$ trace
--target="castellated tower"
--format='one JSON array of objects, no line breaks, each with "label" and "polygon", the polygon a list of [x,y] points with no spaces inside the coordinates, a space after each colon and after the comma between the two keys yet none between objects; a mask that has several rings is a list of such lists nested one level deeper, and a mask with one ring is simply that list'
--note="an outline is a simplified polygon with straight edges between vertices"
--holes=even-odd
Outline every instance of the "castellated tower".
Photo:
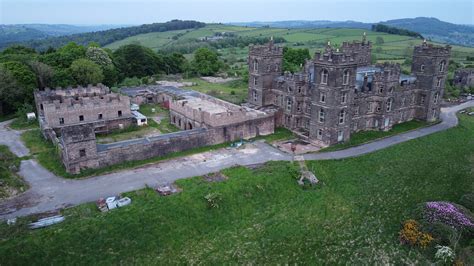
[{"label": "castellated tower", "polygon": [[351,128],[350,127],[352,118],[351,107],[354,97],[354,93],[356,81],[357,63],[351,55],[332,49],[329,44],[323,53],[316,52],[314,60],[314,76],[309,79],[313,81],[312,87],[311,104],[310,139],[321,145],[325,146],[348,140],[350,137]]},{"label": "castellated tower", "polygon": [[417,119],[431,121],[438,119],[440,111],[440,105],[444,90],[447,78],[448,66],[451,46],[440,47],[427,44],[425,40],[422,45],[415,46],[413,55],[412,72],[417,77],[417,86],[419,93],[417,96],[417,103],[418,107],[415,115]]},{"label": "castellated tower", "polygon": [[366,40],[366,34],[365,31],[363,36],[362,41],[343,42],[342,46],[341,47],[344,53],[351,56],[355,62],[356,62],[359,67],[365,66],[369,66],[371,63],[371,54],[372,44],[371,42]]},{"label": "castellated tower", "polygon": [[273,80],[282,73],[282,69],[283,47],[275,46],[274,44],[272,39],[267,45],[253,45],[249,46],[249,55],[248,59],[249,73],[249,85],[248,94],[249,103],[258,107],[274,104],[274,97],[272,93],[272,88]]}]

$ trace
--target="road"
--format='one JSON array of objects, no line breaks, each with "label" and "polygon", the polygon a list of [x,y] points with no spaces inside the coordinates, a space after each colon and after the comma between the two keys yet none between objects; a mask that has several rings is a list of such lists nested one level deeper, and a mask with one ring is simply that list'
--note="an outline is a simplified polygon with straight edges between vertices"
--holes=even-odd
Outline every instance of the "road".
[{"label": "road", "polygon": [[[89,178],[74,180],[58,177],[45,169],[33,159],[22,161],[19,174],[30,184],[30,190],[14,198],[0,204],[0,218],[5,219],[53,210],[92,201],[102,197],[140,189],[148,185],[152,186],[171,183],[179,179],[202,175],[214,172],[237,165],[248,165],[259,164],[271,161],[286,161],[294,159],[292,155],[284,153],[268,144],[260,141],[248,144],[243,149],[224,149],[202,153],[152,164],[141,167]],[[433,126],[415,130],[355,147],[332,152],[307,154],[303,155],[306,160],[321,160],[354,157],[382,149],[403,142],[447,129],[456,126],[458,122],[456,112],[465,108],[474,106],[474,100],[460,105],[442,109],[441,117],[442,122]],[[18,157],[27,155],[28,151],[21,142],[19,138],[19,132],[5,128],[8,123],[0,123],[0,144],[7,144]]]}]

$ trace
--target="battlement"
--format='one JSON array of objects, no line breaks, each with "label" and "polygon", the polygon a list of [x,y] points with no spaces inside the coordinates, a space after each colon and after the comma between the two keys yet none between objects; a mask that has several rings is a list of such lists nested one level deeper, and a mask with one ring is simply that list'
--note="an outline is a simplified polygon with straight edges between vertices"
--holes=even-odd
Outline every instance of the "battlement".
[{"label": "battlement", "polygon": [[274,45],[273,40],[268,43],[263,45],[249,45],[249,55],[262,56],[283,56],[283,47]]},{"label": "battlement", "polygon": [[370,49],[372,48],[372,44],[369,40],[368,42],[362,41],[363,42],[355,40],[351,42],[348,42],[346,41],[342,43],[342,50],[344,51],[353,50]]},{"label": "battlement", "polygon": [[433,56],[450,56],[451,46],[448,45],[444,46],[438,46],[431,44],[430,44],[425,41],[422,44],[414,47],[414,55]]},{"label": "battlement", "polygon": [[306,79],[307,75],[304,75],[306,74],[300,72],[298,73],[292,73],[288,71],[285,71],[284,75],[278,78],[278,81],[285,81],[300,82],[304,82]]},{"label": "battlement", "polygon": [[59,100],[67,98],[89,97],[106,95],[110,93],[110,89],[106,86],[100,83],[95,86],[90,84],[86,87],[79,86],[74,88],[70,87],[64,89],[62,88],[51,89],[46,87],[44,91],[36,90],[34,94],[37,101],[44,102]]},{"label": "battlement", "polygon": [[315,63],[319,63],[338,64],[353,64],[354,62],[354,58],[350,55],[339,51],[339,49],[334,50],[334,49],[328,46],[324,52],[318,51],[315,53],[314,60]]},{"label": "battlement", "polygon": [[380,69],[380,71],[375,72],[374,75],[374,80],[377,81],[398,81],[401,73],[401,68],[400,64],[396,63],[392,63],[386,62],[382,64],[376,64],[375,67]]}]

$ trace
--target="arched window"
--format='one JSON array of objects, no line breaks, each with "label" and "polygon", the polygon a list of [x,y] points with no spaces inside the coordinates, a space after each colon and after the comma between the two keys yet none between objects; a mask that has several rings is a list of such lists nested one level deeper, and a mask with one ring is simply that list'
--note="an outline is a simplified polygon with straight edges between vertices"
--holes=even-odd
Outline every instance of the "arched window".
[{"label": "arched window", "polygon": [[347,92],[343,92],[341,95],[341,103],[344,104],[347,102]]},{"label": "arched window", "polygon": [[388,99],[386,107],[386,111],[389,112],[392,110],[393,99],[391,98],[389,99]]},{"label": "arched window", "polygon": [[349,83],[350,74],[349,70],[345,69],[347,70],[344,70],[343,77],[343,85],[348,85]]},{"label": "arched window", "polygon": [[436,87],[439,87],[437,88],[441,87],[442,83],[442,78],[438,78],[437,81]]},{"label": "arched window", "polygon": [[253,63],[253,68],[254,72],[258,71],[258,61],[255,59]]},{"label": "arched window", "polygon": [[254,77],[254,85],[255,87],[258,83],[258,78],[256,77]]},{"label": "arched window", "polygon": [[327,84],[328,80],[328,70],[324,69],[321,73],[321,84]]},{"label": "arched window", "polygon": [[345,109],[342,109],[339,114],[339,124],[343,124],[345,123],[345,119],[346,113]]},{"label": "arched window", "polygon": [[439,72],[443,72],[445,69],[446,63],[444,60],[440,62],[439,67]]}]

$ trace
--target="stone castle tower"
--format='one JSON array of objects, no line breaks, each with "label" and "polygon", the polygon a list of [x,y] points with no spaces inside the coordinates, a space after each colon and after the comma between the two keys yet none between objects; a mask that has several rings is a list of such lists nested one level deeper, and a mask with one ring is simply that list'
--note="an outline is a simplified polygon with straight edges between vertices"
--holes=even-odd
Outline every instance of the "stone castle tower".
[{"label": "stone castle tower", "polygon": [[323,53],[319,52],[315,52],[314,65],[314,77],[312,78],[311,115],[309,137],[314,140],[329,145],[350,139],[352,113],[350,108],[353,100],[356,77],[357,62],[352,56],[334,49],[329,44]]},{"label": "stone castle tower", "polygon": [[273,95],[271,91],[273,80],[282,73],[282,69],[283,47],[275,46],[274,44],[272,39],[268,45],[261,46],[251,45],[249,48],[248,67],[249,65],[249,84],[248,95],[249,103],[258,107],[269,105],[274,102]]},{"label": "stone castle tower", "polygon": [[419,108],[416,111],[416,118],[421,120],[432,121],[436,120],[439,116],[441,100],[442,98],[447,78],[448,68],[450,53],[450,46],[443,47],[435,46],[426,43],[426,40],[422,45],[414,47],[413,60],[411,69],[412,73],[416,76],[418,88],[420,92],[418,99]]}]

